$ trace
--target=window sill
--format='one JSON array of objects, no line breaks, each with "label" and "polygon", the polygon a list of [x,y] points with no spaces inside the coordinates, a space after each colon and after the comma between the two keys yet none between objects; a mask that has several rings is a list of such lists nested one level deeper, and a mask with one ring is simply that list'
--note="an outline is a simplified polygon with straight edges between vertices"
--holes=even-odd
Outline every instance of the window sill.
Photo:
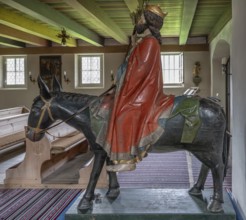
[{"label": "window sill", "polygon": [[2,88],[4,87],[0,88],[0,90],[27,90],[27,88]]},{"label": "window sill", "polygon": [[178,84],[176,85],[164,85],[163,88],[184,88],[184,84]]},{"label": "window sill", "polygon": [[78,90],[83,89],[104,89],[104,87],[76,87],[74,88]]}]

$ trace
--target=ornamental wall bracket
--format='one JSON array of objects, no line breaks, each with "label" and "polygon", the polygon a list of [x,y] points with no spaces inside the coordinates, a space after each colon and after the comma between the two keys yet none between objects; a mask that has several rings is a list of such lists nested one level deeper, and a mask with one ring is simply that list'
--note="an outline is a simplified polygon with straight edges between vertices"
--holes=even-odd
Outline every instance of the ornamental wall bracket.
[{"label": "ornamental wall bracket", "polygon": [[199,75],[201,70],[201,67],[200,62],[196,61],[198,62],[195,62],[193,69],[193,84],[194,82],[195,86],[199,86],[200,82],[201,84],[202,79]]}]

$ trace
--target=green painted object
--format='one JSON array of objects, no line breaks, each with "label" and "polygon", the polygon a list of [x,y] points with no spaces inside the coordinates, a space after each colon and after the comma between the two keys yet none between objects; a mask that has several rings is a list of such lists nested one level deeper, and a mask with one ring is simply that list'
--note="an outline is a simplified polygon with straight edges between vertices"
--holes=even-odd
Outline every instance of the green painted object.
[{"label": "green painted object", "polygon": [[175,108],[171,114],[170,119],[178,114],[181,114],[185,119],[185,123],[184,125],[183,132],[181,140],[181,143],[192,143],[194,139],[201,124],[200,118],[199,115],[199,99],[196,97],[189,97],[181,101],[181,103]]}]

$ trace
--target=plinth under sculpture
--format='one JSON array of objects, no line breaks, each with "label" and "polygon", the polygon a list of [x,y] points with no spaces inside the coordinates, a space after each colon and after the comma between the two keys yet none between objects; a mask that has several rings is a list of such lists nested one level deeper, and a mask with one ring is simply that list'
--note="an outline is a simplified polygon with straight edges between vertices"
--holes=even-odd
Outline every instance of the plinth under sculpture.
[{"label": "plinth under sculpture", "polygon": [[156,220],[198,220],[236,220],[236,215],[229,197],[225,191],[224,194],[223,212],[215,214],[207,211],[207,205],[212,194],[212,190],[205,190],[202,197],[195,197],[188,194],[187,189],[124,189],[121,189],[121,193],[118,198],[114,200],[109,200],[105,195],[107,190],[96,190],[96,198],[92,209],[82,213],[77,210],[77,206],[83,195],[81,195],[69,209],[64,216],[66,220],[88,219],[107,220],[123,219],[132,220],[143,220],[147,219]]}]

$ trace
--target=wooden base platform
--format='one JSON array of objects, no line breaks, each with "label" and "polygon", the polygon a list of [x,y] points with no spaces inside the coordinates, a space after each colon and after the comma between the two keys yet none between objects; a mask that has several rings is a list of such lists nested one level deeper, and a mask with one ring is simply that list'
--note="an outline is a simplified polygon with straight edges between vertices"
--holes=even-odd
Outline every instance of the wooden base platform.
[{"label": "wooden base platform", "polygon": [[76,201],[68,210],[65,215],[66,220],[88,219],[107,220],[120,219],[135,220],[146,220],[144,219],[159,220],[161,219],[170,220],[176,219],[181,220],[236,220],[236,216],[228,194],[224,191],[224,205],[223,203],[224,213],[213,214],[207,211],[206,207],[210,197],[212,194],[212,190],[205,190],[200,198],[191,196],[188,193],[188,189],[121,189],[121,193],[117,199],[113,201],[106,198],[106,190],[97,190],[96,193],[97,194],[96,199],[93,204],[93,209],[83,213],[79,213],[77,210],[77,206],[83,195],[80,196]]}]

